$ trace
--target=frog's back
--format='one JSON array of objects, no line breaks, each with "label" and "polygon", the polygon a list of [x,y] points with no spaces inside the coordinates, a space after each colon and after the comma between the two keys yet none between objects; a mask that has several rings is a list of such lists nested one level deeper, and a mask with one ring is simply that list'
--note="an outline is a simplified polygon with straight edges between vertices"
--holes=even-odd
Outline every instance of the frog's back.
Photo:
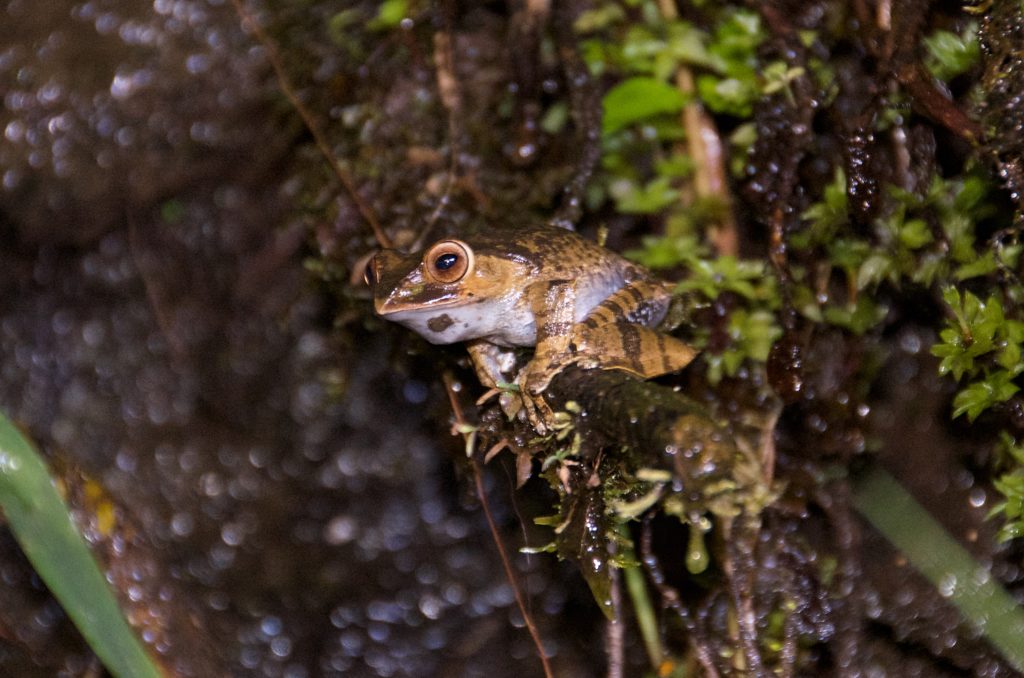
[{"label": "frog's back", "polygon": [[[575,321],[580,323],[603,301],[628,283],[650,277],[648,272],[617,254],[574,232],[545,225],[532,225],[515,228],[491,228],[469,237],[467,241],[477,253],[515,261],[528,271],[521,289],[525,289],[528,285],[559,282],[573,282]],[[509,316],[521,318],[529,315],[531,321],[522,325],[519,330],[496,337],[499,341],[513,345],[532,345],[535,334],[532,315],[528,314],[526,306],[520,306]],[[521,295],[518,304],[529,304],[530,295]]]},{"label": "frog's back", "polygon": [[627,281],[648,276],[646,271],[612,251],[603,247],[575,232],[542,224],[543,225],[495,226],[482,228],[465,239],[476,252],[512,260],[530,267],[533,276],[539,280],[581,280],[593,276],[621,280],[616,287]]}]

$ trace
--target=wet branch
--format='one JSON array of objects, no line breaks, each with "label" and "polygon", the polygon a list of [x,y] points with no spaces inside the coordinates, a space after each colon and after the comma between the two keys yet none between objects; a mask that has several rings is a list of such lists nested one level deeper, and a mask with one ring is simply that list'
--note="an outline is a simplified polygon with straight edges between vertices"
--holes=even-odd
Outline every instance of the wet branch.
[{"label": "wet branch", "polygon": [[716,481],[734,478],[740,454],[728,431],[712,419],[700,404],[677,392],[650,382],[642,381],[621,371],[603,370],[588,370],[575,367],[564,370],[554,378],[546,392],[554,409],[566,409],[566,402],[576,402],[583,414],[577,417],[577,428],[616,443],[643,457],[636,460],[640,465],[665,468],[693,488],[706,488]]}]

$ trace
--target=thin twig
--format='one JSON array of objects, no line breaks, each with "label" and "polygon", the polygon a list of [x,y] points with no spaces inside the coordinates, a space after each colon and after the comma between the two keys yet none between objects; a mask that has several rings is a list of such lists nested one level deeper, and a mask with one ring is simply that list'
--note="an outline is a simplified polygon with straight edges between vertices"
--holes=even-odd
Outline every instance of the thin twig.
[{"label": "thin twig", "polygon": [[[493,540],[497,548],[506,577],[511,587],[519,610],[534,644],[546,678],[553,678],[554,676],[545,652],[540,634],[528,609],[509,557],[491,512],[484,487],[481,468],[474,454],[469,459],[477,496],[483,510]],[[465,430],[467,424],[457,397],[453,379],[449,373],[445,373],[443,378],[457,426]]]},{"label": "thin twig", "polygon": [[268,59],[275,73],[281,91],[298,113],[312,136],[319,150],[352,199],[361,215],[371,228],[379,245],[385,248],[392,248],[392,242],[383,230],[372,209],[358,192],[351,174],[342,166],[333,152],[328,141],[307,107],[302,103],[288,77],[275,44],[245,7],[241,0],[231,0],[236,12],[266,51]]},{"label": "thin twig", "polygon": [[[756,544],[756,530],[749,536],[746,529],[734,530],[729,520],[724,520],[723,527],[725,546],[722,566],[727,578],[727,584],[733,603],[738,621],[739,639],[750,675],[759,678],[767,675],[757,641],[756,616],[753,605],[753,597],[750,578],[751,571],[745,554],[741,553],[738,541],[750,538],[749,546],[753,549]],[[741,521],[745,518],[740,516]]]},{"label": "thin twig", "polygon": [[606,622],[606,652],[608,660],[607,678],[624,678],[624,643],[625,627],[623,619],[621,588],[621,572],[616,568],[611,568],[610,595],[613,613],[613,617]]},{"label": "thin twig", "polygon": [[412,245],[412,252],[423,248],[426,239],[433,229],[442,212],[449,202],[452,190],[458,179],[462,98],[455,71],[454,34],[452,27],[454,9],[450,0],[444,3],[444,27],[434,35],[434,52],[435,74],[439,98],[447,113],[449,145],[449,166],[447,171],[444,190],[435,208]]}]

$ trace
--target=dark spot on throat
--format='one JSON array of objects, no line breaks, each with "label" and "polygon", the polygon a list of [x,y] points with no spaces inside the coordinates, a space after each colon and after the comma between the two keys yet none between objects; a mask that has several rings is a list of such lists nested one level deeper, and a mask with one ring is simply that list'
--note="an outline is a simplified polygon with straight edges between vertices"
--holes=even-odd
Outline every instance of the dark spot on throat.
[{"label": "dark spot on throat", "polygon": [[431,318],[427,321],[427,326],[432,332],[441,333],[448,329],[454,322],[452,318],[446,314],[443,314],[437,317]]}]

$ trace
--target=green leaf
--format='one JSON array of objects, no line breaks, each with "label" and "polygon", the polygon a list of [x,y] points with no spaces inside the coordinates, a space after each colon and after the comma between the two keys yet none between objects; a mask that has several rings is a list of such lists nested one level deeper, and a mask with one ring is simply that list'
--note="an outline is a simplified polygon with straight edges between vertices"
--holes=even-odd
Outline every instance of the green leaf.
[{"label": "green leaf", "polygon": [[972,278],[987,275],[995,272],[998,267],[993,254],[990,250],[973,261],[962,265],[956,268],[954,275],[956,279],[961,281]]},{"label": "green leaf", "polygon": [[608,3],[592,9],[588,9],[580,13],[574,22],[574,28],[577,33],[581,34],[599,31],[623,20],[626,16],[624,10],[617,4]]},{"label": "green leaf", "polygon": [[964,351],[962,347],[950,342],[932,346],[931,353],[937,357],[942,358],[939,368],[939,373],[942,377],[950,372],[957,381],[966,373],[972,372],[974,368],[974,357]]},{"label": "green leaf", "polygon": [[739,340],[739,344],[745,356],[760,362],[766,361],[773,343],[782,335],[782,329],[778,326],[775,316],[767,311],[759,310],[747,313],[740,309],[736,309],[730,319],[730,334]]},{"label": "green leaf", "polygon": [[977,33],[979,24],[972,22],[967,26],[962,35],[942,30],[937,31],[924,39],[927,54],[925,64],[929,71],[940,80],[947,81],[975,66],[980,60],[980,47]]},{"label": "green leaf", "polygon": [[954,409],[953,417],[956,418],[966,413],[970,421],[974,421],[980,414],[994,405],[1004,402],[1014,395],[1020,388],[1012,382],[1013,376],[1008,371],[998,370],[981,381],[975,382],[959,392],[953,401]]},{"label": "green leaf", "polygon": [[688,22],[672,22],[668,28],[668,34],[666,44],[667,50],[674,60],[710,68],[714,68],[714,61],[705,46],[705,33]]},{"label": "green leaf", "polygon": [[838,327],[844,328],[858,335],[863,334],[883,321],[887,313],[886,307],[876,303],[867,297],[869,295],[859,295],[854,306],[827,306],[824,310],[823,315],[825,321]]},{"label": "green leaf", "polygon": [[694,162],[690,156],[679,153],[674,153],[666,157],[657,159],[655,165],[655,169],[659,177],[678,178],[688,177],[692,175],[694,170]]},{"label": "green leaf", "polygon": [[800,248],[807,248],[831,242],[837,230],[848,222],[848,208],[845,175],[841,167],[836,169],[833,180],[825,186],[821,200],[815,203],[802,213],[801,218],[810,222],[806,230],[796,233],[791,239],[792,246]]},{"label": "green leaf", "polygon": [[0,507],[13,534],[36,571],[107,669],[117,678],[160,678],[161,673],[143,648],[124,618],[102,572],[72,521],[67,506],[57,491],[43,461],[9,420],[0,413]]},{"label": "green leaf", "polygon": [[1024,670],[1024,614],[1018,601],[999,585],[991,570],[991,565],[975,561],[970,553],[933,518],[891,476],[876,468],[861,476],[854,486],[854,506],[888,539],[907,556],[910,563],[938,588],[943,598],[956,607],[967,621],[1019,671]]},{"label": "green leaf", "polygon": [[625,256],[630,259],[638,262],[651,269],[667,269],[691,262],[698,258],[706,255],[706,251],[693,236],[665,237],[646,236],[642,239],[643,248],[626,251]]},{"label": "green leaf", "polygon": [[762,86],[762,92],[769,95],[783,90],[788,91],[791,83],[795,80],[804,75],[805,71],[804,67],[790,67],[783,61],[776,61],[767,65],[761,72],[764,83]]},{"label": "green leaf", "polygon": [[713,39],[708,49],[717,57],[728,64],[753,64],[756,60],[756,51],[765,38],[762,28],[759,13],[745,9],[732,12],[716,30]]},{"label": "green leaf", "polygon": [[647,77],[633,77],[613,87],[605,96],[603,102],[603,132],[607,135],[631,124],[659,114],[680,112],[686,103],[686,97],[677,89],[666,83],[656,79]]},{"label": "green leaf", "polygon": [[909,219],[903,223],[899,230],[899,240],[902,245],[910,249],[917,249],[933,241],[933,236],[926,222],[922,219]]},{"label": "green leaf", "polygon": [[1021,360],[1021,349],[1019,344],[1014,342],[1008,342],[999,353],[997,360],[998,364],[1015,376],[1024,370],[1024,364]]},{"label": "green leaf", "polygon": [[671,184],[671,178],[666,176],[659,176],[642,186],[638,186],[628,179],[621,179],[613,182],[609,187],[609,191],[616,204],[616,208],[623,213],[655,213],[676,201],[680,194]]},{"label": "green leaf", "polygon": [[374,30],[387,30],[397,27],[406,16],[408,11],[408,0],[385,0],[381,4],[378,11],[377,16],[368,23],[368,27]]},{"label": "green leaf", "polygon": [[754,81],[753,77],[741,79],[736,77],[722,78],[705,74],[697,78],[697,91],[700,98],[712,111],[737,117],[746,118],[752,114],[753,103],[759,96],[759,92]]},{"label": "green leaf", "polygon": [[608,533],[610,527],[604,508],[603,490],[599,486],[564,496],[561,512],[565,519],[556,530],[555,542],[559,556],[575,563],[579,566],[597,604],[607,618],[611,619],[614,614],[611,597],[611,569]]},{"label": "green leaf", "polygon": [[856,282],[858,290],[862,290],[871,285],[876,284],[889,277],[892,277],[895,273],[895,266],[892,259],[885,252],[876,252],[868,257],[859,268]]},{"label": "green leaf", "polygon": [[555,135],[559,133],[564,129],[569,117],[569,111],[566,103],[560,101],[553,104],[544,114],[539,124],[541,129],[548,134]]}]

